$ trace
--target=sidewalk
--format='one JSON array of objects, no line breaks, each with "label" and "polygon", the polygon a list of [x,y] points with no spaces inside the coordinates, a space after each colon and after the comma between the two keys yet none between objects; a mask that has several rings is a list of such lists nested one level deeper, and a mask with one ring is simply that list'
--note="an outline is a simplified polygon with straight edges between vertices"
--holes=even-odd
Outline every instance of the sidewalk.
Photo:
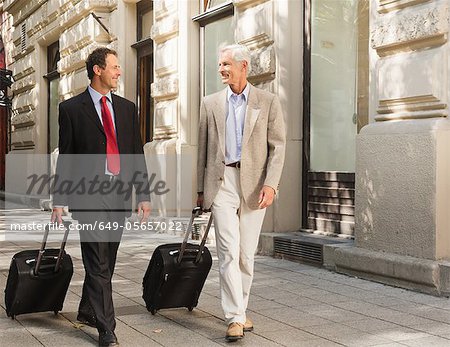
[{"label": "sidewalk", "polygon": [[[214,263],[200,298],[198,307],[191,312],[186,309],[160,310],[154,317],[147,311],[142,298],[142,279],[153,250],[161,243],[178,242],[179,238],[171,235],[150,233],[144,240],[124,239],[120,247],[113,285],[117,324],[116,332],[121,346],[197,346],[291,346],[320,347],[337,346],[450,346],[450,299],[416,293],[330,272],[324,269],[273,258],[260,256],[256,258],[254,283],[248,313],[255,323],[255,331],[247,334],[243,340],[229,344],[224,339],[225,327],[219,301],[219,285],[217,260],[214,247],[208,246],[213,254]],[[76,316],[84,275],[78,242],[69,243],[66,250],[72,257],[74,264],[74,273],[62,313],[55,316],[52,312],[18,316],[16,321],[5,316],[3,292],[12,255],[22,249],[37,248],[38,244],[16,244],[4,241],[0,243],[0,286],[1,290],[0,346],[97,346],[97,333],[95,329],[78,324]],[[49,214],[34,210],[21,210],[7,213],[37,221],[48,221]],[[4,217],[0,216],[0,228],[4,228]]]}]

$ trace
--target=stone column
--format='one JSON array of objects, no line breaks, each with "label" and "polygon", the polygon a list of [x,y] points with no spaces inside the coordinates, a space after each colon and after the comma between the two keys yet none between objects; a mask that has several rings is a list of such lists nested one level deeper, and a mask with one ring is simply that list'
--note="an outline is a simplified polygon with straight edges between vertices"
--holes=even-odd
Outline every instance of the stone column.
[{"label": "stone column", "polygon": [[355,219],[355,247],[327,248],[326,263],[338,271],[377,280],[383,282],[439,295],[450,295],[450,124],[448,117],[449,86],[448,81],[449,71],[448,60],[449,2],[445,0],[435,1],[400,0],[396,1],[372,0],[370,23],[371,36],[370,59],[370,123],[362,129],[357,139]]},{"label": "stone column", "polygon": [[196,186],[195,176],[197,131],[199,102],[199,36],[198,29],[191,19],[198,11],[198,3],[193,1],[158,0],[154,2],[154,24],[151,31],[151,36],[154,42],[154,82],[151,87],[151,95],[155,100],[154,115],[154,135],[153,140],[145,145],[144,149],[149,173],[155,175],[156,179],[164,181],[169,192],[162,195],[152,195],[153,212],[157,215],[163,217],[185,216],[190,215],[194,202]]}]

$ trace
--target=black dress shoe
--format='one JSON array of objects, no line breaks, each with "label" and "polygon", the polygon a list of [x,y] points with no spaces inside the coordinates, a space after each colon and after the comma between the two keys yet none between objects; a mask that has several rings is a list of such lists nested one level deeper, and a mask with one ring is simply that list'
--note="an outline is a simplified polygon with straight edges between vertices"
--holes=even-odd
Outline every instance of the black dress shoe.
[{"label": "black dress shoe", "polygon": [[84,324],[95,328],[96,327],[96,323],[97,321],[95,315],[91,314],[83,313],[84,312],[79,312],[77,318],[78,321]]},{"label": "black dress shoe", "polygon": [[118,346],[119,344],[116,336],[114,333],[114,332],[109,331],[99,332],[99,346]]}]

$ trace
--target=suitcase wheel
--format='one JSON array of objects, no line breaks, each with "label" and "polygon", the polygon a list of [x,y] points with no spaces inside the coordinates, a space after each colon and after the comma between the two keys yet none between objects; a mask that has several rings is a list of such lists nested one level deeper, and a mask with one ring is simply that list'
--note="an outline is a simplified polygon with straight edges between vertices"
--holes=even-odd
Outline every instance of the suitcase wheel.
[{"label": "suitcase wheel", "polygon": [[154,315],[155,315],[157,311],[156,309],[152,308],[150,308],[149,310],[153,316]]},{"label": "suitcase wheel", "polygon": [[190,306],[188,308],[189,311],[193,311],[194,307]]},{"label": "suitcase wheel", "polygon": [[58,312],[58,310],[54,310],[54,314],[57,315],[58,315],[59,310]]},{"label": "suitcase wheel", "polygon": [[15,315],[11,315],[11,319],[14,320],[15,320]]}]

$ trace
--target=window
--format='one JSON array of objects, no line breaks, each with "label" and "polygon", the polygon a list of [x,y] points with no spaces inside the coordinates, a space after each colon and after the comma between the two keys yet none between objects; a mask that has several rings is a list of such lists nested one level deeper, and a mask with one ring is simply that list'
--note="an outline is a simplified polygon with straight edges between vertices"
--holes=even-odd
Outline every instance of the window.
[{"label": "window", "polygon": [[58,146],[58,115],[59,93],[59,74],[57,70],[57,63],[60,59],[59,45],[59,41],[57,41],[47,47],[47,73],[44,77],[48,80],[48,144],[47,142],[48,153],[52,153]]},{"label": "window", "polygon": [[232,22],[234,11],[234,7],[232,2],[228,0],[207,0],[209,1],[200,0],[202,8],[205,11],[192,19],[199,23],[201,31],[201,58],[203,62],[202,77],[202,89],[203,95],[208,95],[217,91],[223,88],[221,81],[218,74],[218,50],[220,46],[235,43],[234,36],[234,30],[232,26]]},{"label": "window", "polygon": [[150,38],[150,33],[153,22],[153,2],[150,0],[143,0],[137,3],[137,24],[136,43],[131,46],[137,50],[137,104],[142,142],[144,143],[151,141],[153,137],[153,114],[154,106],[153,99],[150,94],[150,87],[153,80],[153,42]]},{"label": "window", "polygon": [[311,0],[311,108],[310,112],[311,126],[311,160],[310,165],[311,171],[344,171],[355,172],[355,137],[359,128],[367,123],[367,109],[368,65],[368,2],[356,0]]},{"label": "window", "polygon": [[141,0],[137,5],[137,41],[140,41],[144,39],[149,39],[150,35],[151,28],[153,24],[153,5],[151,0]]}]

